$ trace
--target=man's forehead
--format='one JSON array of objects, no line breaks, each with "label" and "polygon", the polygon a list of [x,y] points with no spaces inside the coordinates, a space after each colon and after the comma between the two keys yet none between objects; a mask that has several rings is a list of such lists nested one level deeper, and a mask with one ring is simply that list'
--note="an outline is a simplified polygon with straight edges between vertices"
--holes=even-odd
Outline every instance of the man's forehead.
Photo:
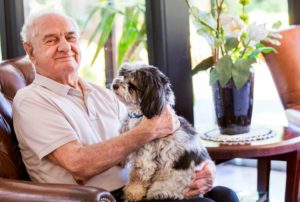
[{"label": "man's forehead", "polygon": [[40,35],[43,37],[47,35],[68,34],[75,33],[76,35],[76,28],[74,24],[69,20],[62,16],[54,15],[46,15],[44,16],[43,16],[36,22],[34,27],[35,33],[35,34]]}]

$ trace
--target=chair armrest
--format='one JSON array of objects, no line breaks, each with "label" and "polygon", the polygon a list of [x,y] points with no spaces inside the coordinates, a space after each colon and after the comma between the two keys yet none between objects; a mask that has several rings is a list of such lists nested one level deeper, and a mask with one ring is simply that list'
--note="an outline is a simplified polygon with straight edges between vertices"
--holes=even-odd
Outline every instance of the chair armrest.
[{"label": "chair armrest", "polygon": [[76,185],[58,184],[35,183],[27,181],[15,180],[0,178],[0,201],[30,201],[34,202],[41,201],[62,202],[60,201],[69,202],[81,202],[85,201],[92,202],[116,202],[112,195],[108,192],[102,189],[93,187]]}]

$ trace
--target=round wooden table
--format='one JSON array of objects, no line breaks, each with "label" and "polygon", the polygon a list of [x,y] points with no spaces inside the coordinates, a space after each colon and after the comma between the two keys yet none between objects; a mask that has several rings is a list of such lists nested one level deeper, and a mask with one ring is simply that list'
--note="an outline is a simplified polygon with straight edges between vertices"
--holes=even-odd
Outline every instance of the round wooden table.
[{"label": "round wooden table", "polygon": [[[268,202],[269,194],[269,182],[270,176],[271,160],[282,160],[287,162],[286,174],[287,174],[285,198],[285,202],[297,202],[298,198],[298,193],[300,170],[299,166],[300,154],[300,127],[293,126],[285,127],[278,127],[270,126],[269,128],[276,132],[276,136],[266,140],[254,141],[246,145],[226,145],[216,142],[205,140],[201,140],[208,150],[213,160],[214,160],[218,163],[235,158],[253,158],[258,160],[257,168],[258,172],[257,179],[257,189],[260,196],[266,196]],[[201,132],[207,131],[208,127],[196,128]]]}]

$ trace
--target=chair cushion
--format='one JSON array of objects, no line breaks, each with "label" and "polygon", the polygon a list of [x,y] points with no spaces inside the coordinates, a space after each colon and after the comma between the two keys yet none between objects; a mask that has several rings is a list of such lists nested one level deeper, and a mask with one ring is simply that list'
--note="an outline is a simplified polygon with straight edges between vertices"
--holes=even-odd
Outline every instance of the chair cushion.
[{"label": "chair cushion", "polygon": [[26,171],[25,167],[22,161],[21,156],[18,145],[13,128],[12,113],[12,101],[16,93],[19,89],[24,87],[32,82],[34,78],[35,72],[33,66],[29,60],[25,58],[14,58],[16,59],[7,60],[0,63],[0,177],[15,179],[28,179],[28,175]]}]

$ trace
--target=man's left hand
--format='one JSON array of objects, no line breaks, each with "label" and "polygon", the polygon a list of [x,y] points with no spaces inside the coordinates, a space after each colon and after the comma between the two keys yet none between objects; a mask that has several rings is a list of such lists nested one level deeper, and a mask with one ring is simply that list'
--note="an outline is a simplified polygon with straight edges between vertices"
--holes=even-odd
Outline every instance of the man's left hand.
[{"label": "man's left hand", "polygon": [[190,190],[186,193],[185,192],[185,197],[188,198],[194,197],[199,195],[202,194],[202,195],[206,193],[212,189],[215,176],[216,168],[214,162],[210,160],[208,160],[204,162],[200,169],[196,170],[192,178],[193,180],[193,182],[189,185],[186,187]]}]

